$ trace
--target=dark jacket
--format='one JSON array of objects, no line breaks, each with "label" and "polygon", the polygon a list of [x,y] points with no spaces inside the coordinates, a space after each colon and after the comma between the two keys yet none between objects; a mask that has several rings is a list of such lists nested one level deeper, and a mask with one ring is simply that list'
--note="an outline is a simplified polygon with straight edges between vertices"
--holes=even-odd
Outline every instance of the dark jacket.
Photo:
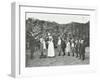
[{"label": "dark jacket", "polygon": [[80,45],[80,51],[82,53],[80,54],[85,53],[85,44],[84,43]]},{"label": "dark jacket", "polygon": [[64,40],[61,40],[61,48],[65,48],[64,49],[66,48],[66,44]]}]

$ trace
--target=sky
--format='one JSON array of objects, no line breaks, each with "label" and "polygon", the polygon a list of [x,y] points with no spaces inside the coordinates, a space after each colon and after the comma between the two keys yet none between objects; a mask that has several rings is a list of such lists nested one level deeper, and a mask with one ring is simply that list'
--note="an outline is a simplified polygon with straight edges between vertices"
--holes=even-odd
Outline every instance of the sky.
[{"label": "sky", "polygon": [[70,15],[72,14],[68,15],[56,14],[45,14],[41,13],[43,14],[39,13],[26,13],[26,19],[31,18],[42,20],[53,22],[56,22],[60,24],[66,24],[72,22],[86,23],[87,22],[90,20],[90,16],[82,15]]}]

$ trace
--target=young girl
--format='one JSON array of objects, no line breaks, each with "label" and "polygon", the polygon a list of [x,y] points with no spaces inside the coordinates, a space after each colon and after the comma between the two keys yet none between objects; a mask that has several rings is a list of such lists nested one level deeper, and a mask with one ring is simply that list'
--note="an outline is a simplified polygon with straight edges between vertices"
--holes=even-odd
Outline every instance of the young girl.
[{"label": "young girl", "polygon": [[72,56],[74,56],[75,50],[75,43],[73,39],[71,42],[71,46]]},{"label": "young girl", "polygon": [[44,38],[42,44],[43,42],[43,52],[45,58],[46,56],[46,43]]},{"label": "young girl", "polygon": [[67,54],[69,55],[67,56],[70,56],[71,46],[70,45],[70,41],[68,39],[66,42],[66,49],[65,49]]},{"label": "young girl", "polygon": [[62,55],[61,54],[61,39],[62,38],[58,37],[58,45],[57,43],[58,53],[59,51],[58,56]]}]

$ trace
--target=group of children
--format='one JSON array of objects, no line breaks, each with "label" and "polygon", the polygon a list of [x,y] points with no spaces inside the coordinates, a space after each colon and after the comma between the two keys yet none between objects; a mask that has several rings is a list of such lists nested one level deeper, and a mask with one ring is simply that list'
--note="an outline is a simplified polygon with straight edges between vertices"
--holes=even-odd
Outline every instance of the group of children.
[{"label": "group of children", "polygon": [[83,60],[85,59],[85,46],[86,48],[85,43],[86,45],[85,40],[81,39],[75,39],[77,40],[72,39],[68,39],[66,40],[59,37],[58,40],[58,48],[59,56],[62,55],[62,51],[63,53],[63,57],[66,53],[69,57],[70,55],[75,56],[75,54],[77,58],[78,57]]},{"label": "group of children", "polygon": [[[77,58],[78,57],[83,60],[85,59],[85,41],[82,39],[75,39],[77,40],[73,39],[67,39],[69,38],[65,39],[60,37],[58,37],[57,44],[57,48],[58,56],[63,56],[61,55],[65,56],[67,53],[68,56],[72,56],[70,55],[75,56],[75,54]],[[47,40],[48,48],[46,46],[46,42],[44,38],[40,38],[40,48],[41,56],[39,57],[55,57],[56,56],[54,46],[53,37],[50,35],[48,36],[49,38],[48,42]],[[47,52],[46,54],[46,50],[47,48]]]}]

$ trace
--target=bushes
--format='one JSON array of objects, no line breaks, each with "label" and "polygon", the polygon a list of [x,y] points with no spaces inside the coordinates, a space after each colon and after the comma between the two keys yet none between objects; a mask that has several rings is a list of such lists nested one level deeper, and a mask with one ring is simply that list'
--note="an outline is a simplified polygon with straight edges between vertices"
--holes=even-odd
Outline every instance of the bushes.
[{"label": "bushes", "polygon": [[72,38],[70,37],[79,38],[85,38],[87,41],[88,46],[89,44],[89,22],[85,23],[78,23],[74,22],[67,24],[59,24],[55,22],[52,22],[41,20],[29,18],[29,19],[26,20],[26,42],[29,41],[30,41],[31,36],[37,39],[38,39],[42,36],[45,37],[49,31],[51,33],[54,39],[55,46],[56,48],[57,37],[60,36],[65,36],[65,38],[69,37]]}]

